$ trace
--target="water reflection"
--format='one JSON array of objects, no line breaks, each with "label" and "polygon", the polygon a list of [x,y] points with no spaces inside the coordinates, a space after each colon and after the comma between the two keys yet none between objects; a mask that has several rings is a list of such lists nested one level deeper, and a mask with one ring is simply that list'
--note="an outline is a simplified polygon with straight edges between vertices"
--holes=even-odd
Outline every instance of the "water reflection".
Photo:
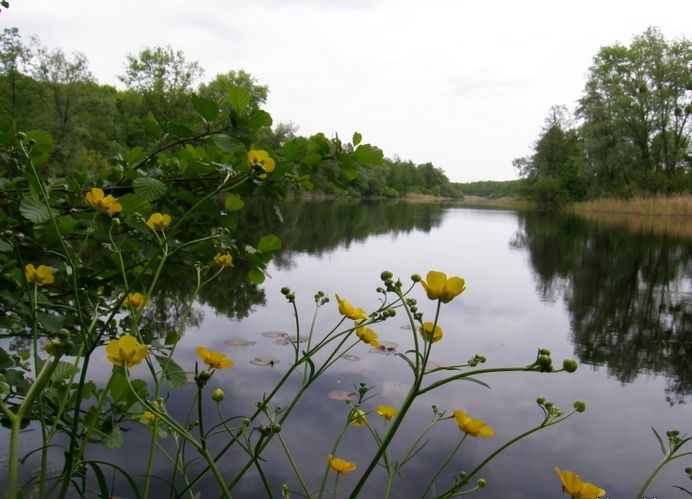
[{"label": "water reflection", "polygon": [[521,215],[519,229],[511,245],[529,252],[531,265],[536,276],[538,292],[546,300],[563,299],[570,315],[572,335],[577,354],[582,362],[607,365],[608,372],[624,383],[631,382],[641,372],[664,374],[669,380],[667,395],[670,403],[682,402],[692,390],[692,365],[689,361],[692,349],[692,248],[688,241],[661,236],[633,234],[623,227],[602,227],[572,216],[550,216],[534,213]]}]

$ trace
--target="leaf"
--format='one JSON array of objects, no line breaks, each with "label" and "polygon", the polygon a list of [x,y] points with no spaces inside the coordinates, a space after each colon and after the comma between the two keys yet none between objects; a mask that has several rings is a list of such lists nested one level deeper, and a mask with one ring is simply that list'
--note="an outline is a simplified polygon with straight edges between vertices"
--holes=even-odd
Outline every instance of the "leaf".
[{"label": "leaf", "polygon": [[51,151],[53,147],[53,141],[51,136],[43,131],[38,130],[34,131],[30,131],[26,133],[28,141],[34,140],[34,144],[30,148],[30,153],[34,163],[37,166],[44,163],[48,160]]},{"label": "leaf", "polygon": [[135,213],[139,213],[144,216],[149,214],[152,210],[151,206],[146,197],[140,194],[133,193],[129,193],[118,198],[118,202],[122,205],[124,215],[133,216]]},{"label": "leaf", "polygon": [[154,138],[160,138],[163,133],[163,131],[159,124],[156,120],[151,112],[149,112],[143,123],[146,133],[150,135]]},{"label": "leaf", "polygon": [[384,155],[382,150],[377,147],[373,146],[369,144],[364,144],[357,147],[354,152],[354,156],[358,161],[368,165],[379,165],[382,163]]},{"label": "leaf", "polygon": [[236,111],[240,114],[243,114],[247,108],[250,99],[250,95],[248,91],[242,87],[234,85],[228,88],[227,93],[227,97],[229,105]]},{"label": "leaf", "polygon": [[352,140],[354,146],[356,146],[360,144],[362,140],[362,135],[358,132],[354,132]]},{"label": "leaf", "polygon": [[177,364],[172,360],[167,357],[157,355],[156,358],[163,371],[164,376],[169,382],[170,386],[175,387],[180,387],[185,386],[187,379],[185,371]]},{"label": "leaf", "polygon": [[224,152],[230,152],[236,149],[240,148],[244,148],[244,144],[236,138],[223,134],[217,134],[212,137],[213,142]]},{"label": "leaf", "polygon": [[154,201],[162,197],[165,192],[166,192],[167,188],[165,184],[157,179],[152,177],[139,177],[133,180],[132,185],[135,193],[144,196],[147,201]]},{"label": "leaf", "polygon": [[168,132],[174,137],[181,138],[191,137],[195,134],[190,128],[185,125],[173,123],[169,123],[167,127]]},{"label": "leaf", "polygon": [[51,214],[54,216],[58,216],[58,212],[54,209],[49,209],[45,204],[38,200],[30,197],[24,197],[19,208],[21,215],[34,223],[42,223],[50,220]]},{"label": "leaf", "polygon": [[248,123],[251,127],[258,128],[265,126],[270,126],[273,124],[273,120],[270,114],[263,110],[256,110],[250,117]]},{"label": "leaf", "polygon": [[249,272],[248,275],[249,281],[253,284],[261,284],[263,283],[265,279],[265,275],[260,269],[256,268],[252,268]]},{"label": "leaf", "polygon": [[259,251],[265,253],[275,251],[281,249],[282,244],[280,239],[277,236],[269,234],[261,237],[258,243],[257,247]]},{"label": "leaf", "polygon": [[245,203],[238,194],[230,194],[225,198],[224,205],[226,211],[232,212],[241,210],[245,205]]},{"label": "leaf", "polygon": [[114,449],[120,448],[124,442],[124,439],[121,431],[118,425],[114,424],[108,433],[105,433],[102,440],[104,445],[109,448]]},{"label": "leaf", "polygon": [[56,367],[51,376],[51,381],[62,381],[68,379],[80,370],[72,364],[63,361],[59,361]]},{"label": "leaf", "polygon": [[13,246],[9,243],[2,239],[0,239],[0,252],[7,252],[12,250],[13,248]]},{"label": "leaf", "polygon": [[192,104],[197,111],[205,120],[210,122],[214,120],[218,117],[219,113],[219,107],[216,102],[193,94],[191,97]]},{"label": "leaf", "polygon": [[143,147],[137,146],[128,151],[127,155],[126,160],[129,165],[134,165],[140,162],[146,157],[146,153]]}]

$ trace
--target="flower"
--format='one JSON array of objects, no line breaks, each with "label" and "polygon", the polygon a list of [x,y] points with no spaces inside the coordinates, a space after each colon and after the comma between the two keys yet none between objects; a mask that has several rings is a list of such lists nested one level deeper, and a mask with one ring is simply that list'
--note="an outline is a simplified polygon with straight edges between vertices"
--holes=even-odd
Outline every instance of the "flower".
[{"label": "flower", "polygon": [[219,369],[227,368],[233,366],[233,362],[227,358],[225,354],[218,352],[214,352],[209,350],[201,346],[196,347],[196,351],[200,356],[203,362],[212,368]]},{"label": "flower", "polygon": [[220,388],[216,388],[212,393],[211,397],[213,401],[217,402],[221,402],[225,397],[224,391]]},{"label": "flower", "polygon": [[106,347],[107,359],[116,366],[125,368],[134,366],[139,364],[148,353],[148,347],[139,343],[135,337],[126,333],[119,338],[111,340]]},{"label": "flower", "polygon": [[54,282],[53,268],[45,265],[40,265],[36,269],[33,264],[27,264],[25,267],[25,277],[28,282],[32,284],[36,284],[38,286],[43,286]]},{"label": "flower", "polygon": [[267,177],[267,173],[269,173],[273,171],[275,167],[275,161],[269,155],[266,151],[262,150],[255,150],[253,149],[248,152],[247,160],[250,167],[258,167],[264,172],[258,175],[258,177],[263,179]]},{"label": "flower", "polygon": [[582,481],[582,479],[574,472],[566,470],[562,471],[556,465],[555,470],[561,482],[562,486],[563,492],[569,494],[572,498],[579,499],[596,499],[605,495],[607,491],[591,483]]},{"label": "flower", "polygon": [[331,468],[339,474],[346,474],[356,469],[356,464],[352,462],[347,461],[343,459],[334,457],[330,454],[328,457]]},{"label": "flower", "polygon": [[390,420],[398,413],[397,409],[391,406],[380,405],[376,407],[376,413],[382,417],[386,420]]},{"label": "flower", "polygon": [[377,348],[381,345],[378,340],[377,341],[378,336],[372,329],[364,327],[360,327],[356,329],[356,335],[365,343]]},{"label": "flower", "polygon": [[111,195],[104,196],[104,192],[101,188],[93,187],[85,195],[85,199],[95,210],[104,213],[117,213],[122,211],[122,205],[118,203],[116,198]]},{"label": "flower", "polygon": [[350,412],[349,419],[350,423],[354,426],[364,426],[367,422],[367,416],[365,412],[359,409],[355,409]]},{"label": "flower", "polygon": [[363,320],[368,318],[367,314],[360,308],[355,308],[347,301],[340,298],[338,294],[335,295],[337,300],[339,313],[353,320],[363,319]]},{"label": "flower", "polygon": [[433,323],[427,322],[423,323],[419,329],[419,332],[425,341],[431,342],[435,342],[440,341],[443,335],[443,331],[439,325],[435,325],[433,330]]},{"label": "flower", "polygon": [[144,411],[140,416],[140,421],[143,422],[150,423],[154,423],[156,419],[156,415],[153,412],[149,411]]},{"label": "flower", "polygon": [[163,214],[156,212],[152,213],[146,223],[153,231],[166,229],[170,225],[171,221],[171,216],[167,214]]},{"label": "flower", "polygon": [[218,266],[223,267],[228,267],[232,265],[233,259],[231,255],[227,253],[219,253],[214,257],[214,261]]},{"label": "flower", "polygon": [[494,430],[483,421],[478,419],[468,417],[464,411],[458,410],[454,410],[454,416],[460,429],[464,432],[474,437],[491,437],[495,435]]},{"label": "flower", "polygon": [[462,293],[465,289],[465,280],[456,276],[448,279],[445,273],[436,271],[429,271],[425,280],[420,281],[426,291],[428,298],[432,300],[439,300],[443,303],[448,303],[456,296]]},{"label": "flower", "polygon": [[134,293],[129,293],[123,301],[123,306],[127,307],[131,307],[135,309],[139,309],[144,307],[149,303],[145,296],[140,293],[136,292]]}]

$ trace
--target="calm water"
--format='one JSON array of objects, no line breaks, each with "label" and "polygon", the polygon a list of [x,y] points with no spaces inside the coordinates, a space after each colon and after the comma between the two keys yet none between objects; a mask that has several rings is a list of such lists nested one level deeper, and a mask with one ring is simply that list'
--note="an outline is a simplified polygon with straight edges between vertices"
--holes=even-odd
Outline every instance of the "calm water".
[{"label": "calm water", "polygon": [[[580,361],[576,374],[505,374],[483,378],[493,389],[470,383],[452,383],[420,399],[392,448],[392,460],[400,458],[420,430],[430,421],[432,405],[449,412],[460,408],[488,422],[497,432],[492,439],[467,439],[446,473],[437,480],[443,489],[460,470],[470,470],[503,442],[538,423],[542,415],[534,400],[542,395],[567,411],[575,399],[585,399],[588,410],[513,446],[480,474],[489,485],[474,498],[560,498],[560,486],[552,468],[571,469],[606,489],[610,498],[631,498],[662,455],[650,429],[692,431],[692,362],[692,242],[627,233],[624,229],[598,227],[573,218],[427,205],[326,203],[292,203],[282,208],[283,225],[270,208],[255,208],[239,231],[263,225],[283,239],[285,247],[269,268],[270,277],[262,287],[250,286],[231,274],[202,293],[190,327],[178,350],[177,361],[188,369],[195,364],[197,344],[227,353],[236,367],[216,373],[209,388],[223,387],[225,415],[250,413],[257,398],[270,389],[291,362],[292,349],[260,334],[271,330],[294,334],[292,312],[279,291],[283,285],[295,289],[302,327],[308,328],[314,306],[313,294],[321,289],[333,299],[318,315],[316,332],[321,335],[339,320],[334,297],[335,292],[368,312],[376,308],[380,271],[387,269],[407,282],[409,275],[435,269],[466,278],[467,291],[443,308],[440,323],[445,332],[444,340],[434,345],[430,360],[441,365],[462,363],[478,352],[486,355],[489,367],[526,365],[533,361],[537,347],[549,348],[557,365],[566,356]],[[400,405],[411,379],[402,359],[373,352],[361,343],[352,350],[353,360],[341,359],[304,397],[282,432],[310,487],[317,488],[327,455],[348,412],[346,405],[327,396],[332,390],[350,390],[365,382],[377,396],[363,406],[372,411],[377,404]],[[429,477],[462,435],[453,421],[442,421],[429,436],[429,442],[398,477],[392,498],[418,498]],[[366,428],[349,427],[337,455],[363,465],[338,483],[346,497],[375,446]],[[134,471],[144,468],[146,435],[134,422],[122,452],[94,449],[91,456],[115,460]],[[178,313],[175,304],[186,288],[177,281],[149,312],[151,330],[165,331],[174,325]],[[670,464],[649,490],[649,497],[685,497],[671,485],[691,486],[682,470],[692,462],[689,457]],[[270,448],[264,468],[273,484],[299,489],[278,443]],[[413,343],[402,316],[375,327],[381,340],[397,342],[403,352]],[[255,473],[234,490],[236,497],[262,497]],[[193,393],[192,387],[176,390],[168,406],[185,410]],[[362,497],[382,497],[383,475],[376,474]],[[435,310],[420,288],[413,293],[428,318]],[[256,356],[274,356],[280,362],[272,368],[249,364]],[[242,461],[237,454],[223,464],[229,475]],[[104,362],[94,368],[93,377],[106,379],[109,368]],[[243,339],[255,343],[244,347],[228,345],[225,341]],[[167,475],[168,463],[157,460],[158,474]],[[290,398],[290,389],[275,401],[284,406]],[[383,421],[373,414],[370,421],[379,429]]]}]

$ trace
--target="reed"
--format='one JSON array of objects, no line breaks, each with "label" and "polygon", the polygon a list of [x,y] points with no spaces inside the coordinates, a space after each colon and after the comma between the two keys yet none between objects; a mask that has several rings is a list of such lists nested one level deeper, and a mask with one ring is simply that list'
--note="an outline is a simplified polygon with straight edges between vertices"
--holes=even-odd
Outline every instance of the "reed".
[{"label": "reed", "polygon": [[569,207],[569,210],[578,213],[602,213],[625,214],[653,216],[678,217],[692,217],[692,194],[683,194],[685,195],[665,196],[639,196],[628,199],[606,198],[596,200],[577,203]]}]

